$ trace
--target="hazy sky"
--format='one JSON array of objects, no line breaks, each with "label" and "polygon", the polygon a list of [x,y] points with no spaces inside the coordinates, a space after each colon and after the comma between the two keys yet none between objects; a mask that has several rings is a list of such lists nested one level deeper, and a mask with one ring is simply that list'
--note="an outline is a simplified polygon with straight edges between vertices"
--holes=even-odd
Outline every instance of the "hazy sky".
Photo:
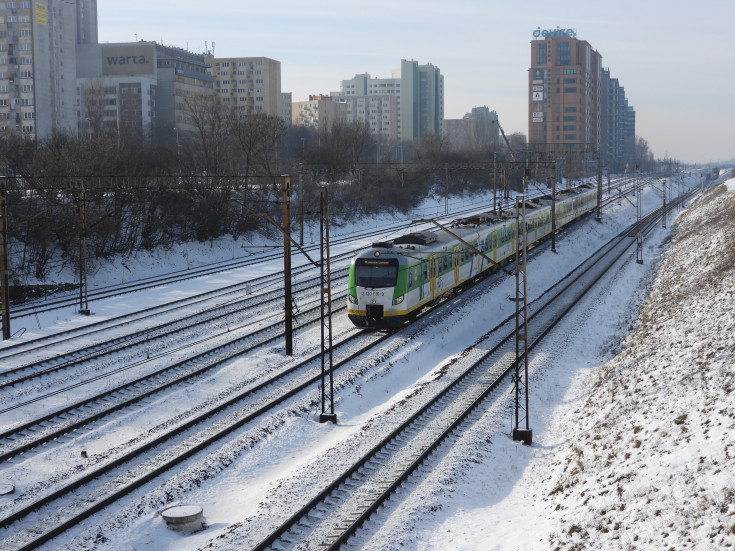
[{"label": "hazy sky", "polygon": [[694,164],[735,158],[735,4],[732,0],[618,0],[607,2],[538,0],[493,2],[487,0],[423,1],[285,0],[246,2],[215,0],[188,2],[168,0],[98,0],[99,42],[127,42],[149,40],[202,53],[207,43],[217,57],[262,56],[281,61],[282,91],[293,93],[293,101],[308,100],[308,95],[338,91],[340,81],[367,72],[373,77],[388,78],[403,58],[437,66],[445,78],[445,118],[460,118],[473,107],[485,105],[496,111],[506,132],[528,132],[528,71],[531,60],[530,43],[534,29],[575,28],[579,39],[586,40],[603,56],[603,64],[620,82],[636,112],[636,134],[646,139],[656,158],[670,157]]}]

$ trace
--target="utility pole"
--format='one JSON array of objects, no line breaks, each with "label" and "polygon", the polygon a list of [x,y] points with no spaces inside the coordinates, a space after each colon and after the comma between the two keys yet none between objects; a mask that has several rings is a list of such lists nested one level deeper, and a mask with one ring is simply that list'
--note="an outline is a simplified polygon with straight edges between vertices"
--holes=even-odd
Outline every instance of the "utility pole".
[{"label": "utility pole", "polygon": [[291,249],[290,226],[290,176],[284,175],[282,179],[283,224],[284,262],[284,298],[285,302],[284,306],[285,320],[285,353],[288,357],[293,355],[293,321],[292,290],[291,283],[292,279],[291,268]]},{"label": "utility pole", "polygon": [[552,192],[551,213],[551,251],[556,252],[555,240],[556,234],[556,167],[555,163],[552,167],[551,188]]},{"label": "utility pole", "polygon": [[2,312],[2,337],[4,341],[10,339],[10,311],[9,288],[9,269],[7,219],[6,196],[4,186],[0,190],[0,300]]},{"label": "utility pole", "polygon": [[597,198],[597,221],[602,222],[602,197],[603,193],[602,174],[602,160],[601,156],[598,151],[597,178],[597,187],[598,191]]},{"label": "utility pole", "polygon": [[82,180],[78,208],[79,244],[79,267],[80,277],[79,314],[86,315],[90,315],[88,303],[87,271],[87,238],[86,215],[86,192],[84,187],[84,183]]},{"label": "utility pole", "polygon": [[[636,165],[635,182],[636,203],[637,213],[637,221],[640,225],[642,211],[640,182],[639,171],[639,165]],[[636,236],[637,244],[637,263],[643,264],[643,248],[642,250],[643,237],[640,228]]]},{"label": "utility pole", "polygon": [[[512,431],[512,437],[514,441],[521,441],[527,445],[532,445],[532,431],[529,425],[528,367],[528,354],[527,295],[526,266],[527,244],[525,196],[516,196],[517,237],[516,264],[516,355],[514,381],[515,385],[515,425]],[[525,418],[525,428],[520,428],[521,412]]]},{"label": "utility pole", "polygon": [[[301,162],[299,169],[299,212],[300,220],[299,241],[299,245],[303,247],[304,229],[304,208],[303,185],[303,165]],[[303,144],[303,137],[302,142]]]},{"label": "utility pole", "polygon": [[498,213],[497,202],[497,179],[498,175],[497,168],[497,153],[494,153],[493,156],[493,211],[496,215]]},{"label": "utility pole", "polygon": [[446,163],[444,164],[445,178],[445,214],[449,214],[449,208],[448,204],[449,196],[449,173],[448,164]]},{"label": "utility pole", "polygon": [[[336,424],[337,418],[334,407],[333,358],[332,353],[333,343],[332,339],[331,278],[329,239],[328,189],[322,186],[320,197],[320,295],[321,321],[321,406],[320,423],[329,421]],[[327,410],[327,401],[330,405]]]}]

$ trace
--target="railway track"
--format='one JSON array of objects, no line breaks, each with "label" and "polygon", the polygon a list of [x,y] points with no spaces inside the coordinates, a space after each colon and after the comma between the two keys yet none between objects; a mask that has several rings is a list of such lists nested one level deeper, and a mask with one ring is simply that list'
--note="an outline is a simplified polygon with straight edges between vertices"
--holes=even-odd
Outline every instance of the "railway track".
[{"label": "railway track", "polygon": [[[270,288],[279,288],[279,296],[283,297],[281,286],[283,277],[282,273],[274,273],[254,278],[188,297],[89,324],[30,340],[9,344],[0,349],[0,359],[7,365],[17,358],[23,358],[33,354],[42,354],[44,349],[65,345],[69,348],[75,347],[77,342],[83,339],[96,338],[105,331],[122,330],[133,332],[135,324],[141,325],[153,323],[151,320],[173,316],[178,312],[184,312],[187,308],[197,311],[210,308],[208,304],[217,301],[221,304],[266,291]],[[314,268],[308,264],[294,268],[293,275],[295,279],[309,277]],[[333,261],[336,265],[351,258],[351,253],[343,253],[334,257]],[[52,350],[48,355],[57,355],[58,351]]]},{"label": "railway track", "polygon": [[[282,252],[257,254],[180,271],[164,274],[159,276],[131,281],[127,283],[96,288],[88,291],[88,301],[97,301],[174,283],[236,269],[247,267],[282,258]],[[70,293],[60,293],[35,301],[13,306],[10,313],[11,321],[62,308],[73,307],[79,304],[80,299],[78,290]],[[403,231],[411,226],[409,221],[364,231],[360,231],[331,239],[332,247],[353,242],[357,240]],[[456,210],[444,216],[459,216],[485,208],[492,208],[491,204],[481,205],[474,204],[468,207]],[[311,253],[318,250],[318,245],[305,245],[304,249]],[[348,256],[354,256],[354,250],[344,254]]]},{"label": "railway track", "polygon": [[[283,300],[283,294],[281,289],[254,295],[248,293],[232,297],[221,303],[221,295],[217,296],[217,305],[207,306],[211,301],[198,300],[194,303],[175,307],[166,311],[167,316],[179,311],[174,319],[136,330],[127,329],[125,334],[82,347],[74,346],[77,341],[89,342],[91,336],[98,338],[106,333],[117,332],[123,327],[127,327],[134,322],[126,319],[111,328],[102,329],[98,328],[64,340],[64,351],[60,350],[59,342],[42,344],[31,350],[39,359],[10,368],[0,373],[0,391],[38,377],[45,376],[63,370],[67,371],[85,362],[95,361],[125,349],[127,356],[141,356],[137,349],[154,346],[155,342],[169,340],[181,342],[188,338],[201,339],[202,328],[206,326],[209,337],[216,333],[215,324],[226,325],[226,333],[245,327],[268,320],[268,316],[257,312],[278,310],[279,302]],[[309,301],[313,302],[318,289],[313,280],[305,280],[293,285],[294,298],[301,295],[303,308],[308,309]],[[0,360],[8,362],[17,358],[23,358],[29,355],[27,351],[0,356]],[[333,271],[333,280],[338,283],[347,277],[347,267]]]},{"label": "railway track", "polygon": [[[18,536],[23,540],[31,543],[22,543],[22,546],[16,548],[17,539],[10,543],[14,548],[23,549],[30,549],[37,545],[54,537],[69,526],[76,523],[104,507],[108,504],[136,488],[140,487],[174,465],[179,463],[194,454],[209,446],[212,442],[205,444],[190,442],[188,438],[175,445],[184,448],[181,452],[180,459],[172,459],[153,468],[146,467],[148,474],[140,476],[134,480],[129,480],[125,483],[119,482],[115,483],[115,486],[121,488],[121,493],[114,494],[118,497],[107,497],[101,498],[88,507],[84,508],[79,505],[74,504],[62,507],[65,509],[73,510],[80,514],[75,514],[65,520],[60,520],[46,519],[41,522],[38,528],[32,528],[24,532],[24,537]],[[48,495],[43,500],[37,501],[24,507],[0,521],[0,526],[7,526],[16,521],[25,518],[35,510],[40,508],[47,504],[50,498]],[[224,424],[228,426],[216,431],[220,439],[223,434],[228,434],[241,426],[248,421],[238,421],[234,423],[228,420]],[[155,441],[151,448],[146,451],[137,452],[137,456],[144,456],[149,453],[157,446],[175,437],[169,437],[168,440]],[[82,479],[79,485],[68,491],[72,492],[76,491],[83,485],[89,482],[89,477],[85,475]],[[37,538],[29,538],[29,534],[32,534],[38,531],[44,532]],[[168,451],[164,452],[167,456],[171,456],[170,450],[172,450],[174,446],[167,444]],[[302,389],[315,384],[316,379],[311,379]],[[53,500],[64,499],[63,495],[53,495]],[[130,461],[130,457],[126,454],[122,462]],[[259,415],[269,411],[269,409],[264,409]],[[221,415],[221,411],[209,415]],[[91,478],[103,476],[101,474],[96,474]],[[284,394],[283,390],[279,390],[277,394]],[[287,392],[287,398],[294,395]],[[211,433],[213,431],[209,429],[203,432]],[[272,383],[263,383],[266,387]],[[97,489],[91,493],[99,493]],[[177,436],[180,440],[184,436]],[[198,420],[197,424],[204,421]],[[187,427],[192,428],[196,424]],[[110,468],[113,469],[118,468],[115,466]],[[6,545],[4,541],[2,545]]]},{"label": "railway track", "polygon": [[[116,412],[130,408],[155,395],[181,384],[191,384],[227,362],[283,338],[283,321],[279,321],[205,351],[167,365],[153,372],[115,386],[104,391],[28,421],[0,433],[1,448],[0,463],[99,421]],[[67,393],[89,382],[84,381],[35,396],[32,400],[12,405],[0,410],[0,414],[17,409],[61,393]],[[298,330],[319,323],[320,307],[316,306],[302,313],[301,320],[294,328]],[[132,365],[126,365],[118,370],[107,372],[97,378],[115,376]]]},{"label": "railway track", "polygon": [[[500,327],[492,330],[470,347],[460,361],[466,364],[461,373],[433,396],[418,410],[336,478],[260,542],[247,541],[246,546],[256,551],[271,549],[291,548],[298,545],[304,548],[338,549],[396,492],[445,440],[456,437],[467,423],[471,423],[476,413],[515,369],[515,319],[507,318]],[[637,233],[648,234],[662,217],[662,208],[632,226],[589,258],[563,280],[529,306],[529,352],[539,345],[548,333],[581,299],[635,244]],[[496,344],[488,345],[488,341],[497,338],[496,331],[505,336]]]},{"label": "railway track", "polygon": [[[281,252],[257,254],[218,263],[210,264],[153,277],[136,280],[124,283],[91,289],[88,293],[87,300],[94,301],[120,296],[139,291],[236,269],[247,267],[269,261],[282,258]],[[37,315],[54,310],[78,305],[80,300],[78,291],[67,293],[59,293],[42,299],[12,306],[10,313],[11,321]],[[412,226],[407,222],[396,224],[362,232],[357,232],[335,238],[331,240],[332,247],[362,239],[402,231]],[[474,204],[437,217],[442,218],[459,217],[463,215],[493,208],[492,202],[484,204]],[[615,180],[615,190],[619,193],[632,185],[632,179],[624,177]],[[509,209],[515,204],[513,199],[500,198],[497,204],[503,209]],[[528,190],[529,198],[540,197],[544,192],[539,190]],[[305,250],[312,252],[318,250],[316,245],[306,245]],[[612,193],[612,187],[608,184],[608,192]],[[349,251],[346,255],[351,256],[355,251]]]}]

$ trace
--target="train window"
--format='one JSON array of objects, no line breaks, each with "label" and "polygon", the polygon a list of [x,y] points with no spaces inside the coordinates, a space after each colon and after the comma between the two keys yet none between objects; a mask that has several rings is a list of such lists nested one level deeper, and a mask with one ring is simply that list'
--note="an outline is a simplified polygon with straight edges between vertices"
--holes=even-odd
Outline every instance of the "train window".
[{"label": "train window", "polygon": [[398,262],[394,259],[386,259],[384,260],[363,260],[355,264],[355,284],[360,287],[379,288],[396,286],[398,270]]}]

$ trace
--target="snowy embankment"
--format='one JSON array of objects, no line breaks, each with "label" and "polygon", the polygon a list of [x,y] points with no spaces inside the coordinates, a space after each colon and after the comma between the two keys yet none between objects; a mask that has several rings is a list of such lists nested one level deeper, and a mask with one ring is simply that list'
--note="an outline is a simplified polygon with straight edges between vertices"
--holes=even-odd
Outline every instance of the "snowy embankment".
[{"label": "snowy embankment", "polygon": [[413,503],[413,512],[401,518],[394,514],[378,535],[361,543],[372,550],[388,544],[413,549],[579,550],[584,549],[727,549],[735,547],[735,328],[735,179],[710,190],[678,218],[674,238],[652,258],[649,244],[643,266],[631,259],[594,296],[588,297],[581,313],[555,330],[550,343],[531,357],[531,418],[535,444],[527,448],[507,438],[508,421],[489,415],[441,459],[446,466],[417,488],[405,502]]},{"label": "snowy embankment", "polygon": [[[716,549],[734,545],[735,483],[730,462],[734,410],[732,397],[733,323],[733,243],[735,212],[735,182],[719,186],[691,205],[678,222],[676,237],[669,243],[672,226],[657,229],[644,243],[644,264],[635,263],[635,251],[530,356],[532,447],[510,440],[509,392],[461,436],[431,458],[432,465],[406,484],[349,544],[350,549],[534,550],[563,549]],[[487,291],[482,301],[467,301],[460,315],[425,336],[422,348],[410,351],[411,370],[403,360],[380,365],[355,386],[342,389],[338,395],[339,425],[319,424],[312,413],[291,419],[263,442],[244,452],[215,478],[203,481],[182,471],[108,519],[100,516],[95,527],[78,527],[65,540],[50,543],[47,549],[146,549],[188,551],[196,549],[241,549],[236,540],[223,537],[229,526],[241,525],[245,532],[254,529],[259,515],[284,516],[284,483],[292,483],[299,499],[313,491],[310,473],[322,483],[337,471],[333,461],[324,468],[313,467],[329,446],[345,448],[344,439],[419,385],[469,342],[511,311],[512,279]],[[529,296],[536,296],[563,273],[629,224],[634,205],[622,200],[604,213],[602,225],[592,220],[562,233],[557,254],[546,251],[534,257],[529,269]],[[197,534],[183,535],[167,530],[156,511],[176,500],[203,505],[209,528]],[[644,213],[660,205],[660,191],[653,187],[644,194]],[[188,398],[209,392],[209,384],[186,390]],[[60,324],[56,314],[38,323],[49,330]],[[96,317],[107,315],[105,303],[95,304]],[[162,300],[170,288],[144,296]],[[297,339],[297,350],[307,344]],[[199,461],[190,470],[201,471]]]}]

